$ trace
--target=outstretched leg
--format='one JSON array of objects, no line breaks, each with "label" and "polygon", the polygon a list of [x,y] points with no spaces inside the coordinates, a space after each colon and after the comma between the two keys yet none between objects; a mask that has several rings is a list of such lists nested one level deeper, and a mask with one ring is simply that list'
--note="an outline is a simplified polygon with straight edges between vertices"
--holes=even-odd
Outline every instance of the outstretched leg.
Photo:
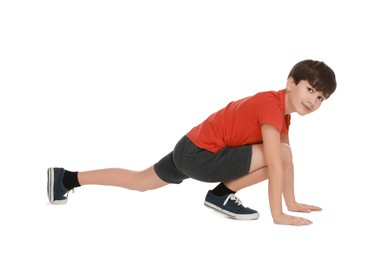
[{"label": "outstretched leg", "polygon": [[170,152],[154,165],[144,170],[138,171],[116,168],[112,168],[79,172],[71,172],[62,168],[48,168],[48,184],[47,186],[49,201],[54,204],[63,204],[67,202],[67,193],[71,190],[82,185],[106,185],[120,187],[138,191],[143,191],[155,189],[162,187],[170,183],[174,183],[178,184],[188,177],[177,169],[173,161],[173,152]]},{"label": "outstretched leg", "polygon": [[48,176],[47,190],[50,203],[55,204],[65,204],[67,201],[67,196],[69,191],[81,185],[93,184],[98,185],[107,185],[121,187],[133,190],[144,191],[159,188],[168,184],[159,178],[155,171],[153,166],[152,166],[142,171],[136,171],[121,169],[106,169],[81,172],[70,172],[62,168],[49,168],[47,172]]},{"label": "outstretched leg", "polygon": [[154,166],[153,166],[141,171],[135,171],[124,169],[114,168],[80,172],[78,174],[78,179],[80,184],[83,185],[93,184],[98,185],[107,185],[121,187],[133,190],[143,191],[160,188],[168,184],[159,178],[154,169]]}]

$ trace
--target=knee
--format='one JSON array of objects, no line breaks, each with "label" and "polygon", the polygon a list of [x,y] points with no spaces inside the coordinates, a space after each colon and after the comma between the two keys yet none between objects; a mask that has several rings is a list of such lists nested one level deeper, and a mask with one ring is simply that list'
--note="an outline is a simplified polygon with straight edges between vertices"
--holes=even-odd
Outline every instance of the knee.
[{"label": "knee", "polygon": [[134,190],[138,191],[139,192],[144,192],[150,190],[146,187],[141,185],[138,185]]},{"label": "knee", "polygon": [[285,143],[282,143],[282,148],[281,146],[283,161],[283,167],[285,168],[289,167],[292,163],[292,154],[291,149],[289,145]]}]

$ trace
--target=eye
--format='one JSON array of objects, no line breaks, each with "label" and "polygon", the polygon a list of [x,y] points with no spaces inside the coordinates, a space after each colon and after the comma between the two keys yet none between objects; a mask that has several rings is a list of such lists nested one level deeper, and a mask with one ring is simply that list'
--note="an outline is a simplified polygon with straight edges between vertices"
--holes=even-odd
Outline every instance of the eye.
[{"label": "eye", "polygon": [[308,87],[307,89],[309,93],[313,93],[314,90],[313,89]]},{"label": "eye", "polygon": [[318,97],[318,98],[321,102],[325,100],[325,98],[321,96]]}]

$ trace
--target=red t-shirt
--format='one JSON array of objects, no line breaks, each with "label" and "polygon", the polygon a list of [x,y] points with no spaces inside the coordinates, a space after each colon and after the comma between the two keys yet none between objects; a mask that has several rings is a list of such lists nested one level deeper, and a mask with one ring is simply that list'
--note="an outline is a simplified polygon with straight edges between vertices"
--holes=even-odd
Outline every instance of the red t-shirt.
[{"label": "red t-shirt", "polygon": [[279,91],[273,91],[261,92],[249,97],[244,98],[237,101],[230,102],[226,107],[210,115],[207,119],[197,126],[192,129],[187,133],[187,137],[197,146],[214,153],[225,147],[236,147],[251,144],[261,143],[263,139],[262,137],[261,126],[266,123],[273,126],[283,135],[288,132],[290,121],[290,115],[285,115],[285,94],[283,89]]}]

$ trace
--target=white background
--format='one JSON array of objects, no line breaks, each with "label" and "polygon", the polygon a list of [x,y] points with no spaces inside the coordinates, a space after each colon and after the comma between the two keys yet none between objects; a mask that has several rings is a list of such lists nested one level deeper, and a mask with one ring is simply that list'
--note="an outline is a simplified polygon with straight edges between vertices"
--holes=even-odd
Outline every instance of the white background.
[{"label": "white background", "polygon": [[[84,1],[0,1],[0,147],[1,259],[42,258],[67,259],[333,259],[338,258],[389,259],[388,239],[389,235],[388,141],[389,46],[389,8],[385,1],[202,1]],[[308,58],[324,61],[336,71],[338,89],[317,113],[304,117],[292,115],[291,136],[296,172],[296,196],[299,202],[323,206],[324,211],[308,214],[296,214],[313,220],[315,224],[304,227],[281,226],[273,224],[268,205],[267,182],[253,186],[237,193],[245,205],[257,209],[262,216],[256,221],[234,221],[203,207],[204,195],[216,185],[188,180],[181,184],[143,193],[112,187],[86,186],[76,190],[66,206],[52,206],[46,200],[46,169],[53,166],[64,167],[70,170],[86,170],[110,167],[119,167],[139,170],[150,166],[171,150],[178,139],[207,116],[231,101],[265,90],[276,90],[284,88],[288,72],[295,63]]]}]

